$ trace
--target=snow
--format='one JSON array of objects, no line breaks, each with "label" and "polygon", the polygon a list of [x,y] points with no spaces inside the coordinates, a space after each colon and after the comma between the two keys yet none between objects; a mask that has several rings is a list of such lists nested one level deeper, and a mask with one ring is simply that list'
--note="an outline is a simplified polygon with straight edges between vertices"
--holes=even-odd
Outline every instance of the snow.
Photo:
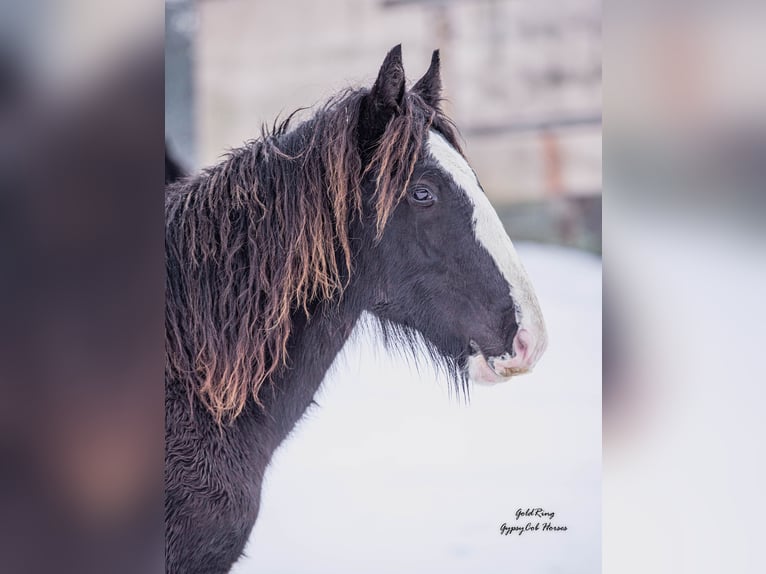
[{"label": "snow", "polygon": [[[523,243],[517,248],[538,294],[549,330],[549,349],[533,373],[496,387],[473,387],[470,405],[449,396],[446,382],[429,368],[415,369],[400,358],[385,353],[370,330],[360,326],[339,357],[317,396],[318,407],[310,410],[274,458],[266,475],[259,518],[244,556],[232,571],[239,574],[366,573],[480,573],[484,572],[561,573],[598,573],[601,567],[601,259],[577,250]],[[501,537],[500,524],[516,524],[515,510],[537,507],[556,513],[553,523],[569,527],[566,532],[537,532]]]}]

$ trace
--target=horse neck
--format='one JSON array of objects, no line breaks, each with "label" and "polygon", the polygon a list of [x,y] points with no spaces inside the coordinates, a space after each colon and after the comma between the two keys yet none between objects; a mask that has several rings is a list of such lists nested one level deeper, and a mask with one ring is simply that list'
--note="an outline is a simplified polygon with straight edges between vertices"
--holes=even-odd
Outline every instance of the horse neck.
[{"label": "horse neck", "polygon": [[270,437],[271,447],[276,448],[286,437],[309,407],[330,366],[348,339],[363,309],[360,300],[350,287],[340,301],[325,302],[318,305],[308,320],[302,311],[294,314],[292,334],[288,347],[290,360],[289,367],[275,374],[270,385],[263,389],[262,399],[264,406],[259,422],[260,430],[267,431],[267,435],[260,434],[260,440],[266,436]]}]

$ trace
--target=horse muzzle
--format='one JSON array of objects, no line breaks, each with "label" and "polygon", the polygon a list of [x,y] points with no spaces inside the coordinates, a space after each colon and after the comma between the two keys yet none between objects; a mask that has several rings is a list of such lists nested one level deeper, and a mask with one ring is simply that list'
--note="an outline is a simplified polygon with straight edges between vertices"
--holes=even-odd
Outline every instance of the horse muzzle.
[{"label": "horse muzzle", "polygon": [[537,335],[526,329],[520,329],[513,340],[513,348],[511,352],[506,352],[498,356],[485,356],[473,341],[472,346],[477,352],[468,358],[468,371],[470,379],[479,384],[493,384],[505,381],[516,375],[528,373],[532,370],[547,346],[547,339],[544,333]]}]

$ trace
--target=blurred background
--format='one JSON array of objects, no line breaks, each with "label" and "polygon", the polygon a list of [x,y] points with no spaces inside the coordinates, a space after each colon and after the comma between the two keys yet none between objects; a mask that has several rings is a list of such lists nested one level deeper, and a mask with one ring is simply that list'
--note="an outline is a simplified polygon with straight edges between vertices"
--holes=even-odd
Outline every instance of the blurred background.
[{"label": "blurred background", "polygon": [[[412,83],[426,71],[433,49],[440,48],[446,110],[459,127],[470,162],[520,252],[541,302],[550,335],[550,348],[534,373],[498,388],[475,388],[468,406],[448,396],[446,379],[425,365],[415,366],[384,352],[375,332],[361,324],[328,375],[313,408],[278,452],[267,473],[259,519],[236,573],[451,572],[595,573],[600,571],[601,474],[601,4],[592,0],[522,2],[511,0],[175,0],[166,2],[166,134],[171,152],[190,172],[215,163],[226,151],[260,135],[260,127],[299,108],[319,104],[347,86],[371,85],[387,50],[401,42],[408,79]],[[516,524],[516,510],[540,507],[557,514],[553,522],[569,530],[501,537],[501,524]]]},{"label": "blurred background", "polygon": [[163,342],[164,338],[163,173],[164,116],[162,42],[163,5],[153,0],[98,2],[91,0],[1,0],[0,5],[0,271],[0,549],[0,571],[11,573],[116,573],[157,572],[163,570]]},{"label": "blurred background", "polygon": [[766,557],[757,539],[764,534],[766,460],[763,455],[765,384],[762,356],[766,337],[766,85],[766,5],[762,2],[670,2],[650,0],[639,2],[613,2],[605,13],[605,163],[605,240],[604,487],[604,571],[626,573],[763,572]]}]

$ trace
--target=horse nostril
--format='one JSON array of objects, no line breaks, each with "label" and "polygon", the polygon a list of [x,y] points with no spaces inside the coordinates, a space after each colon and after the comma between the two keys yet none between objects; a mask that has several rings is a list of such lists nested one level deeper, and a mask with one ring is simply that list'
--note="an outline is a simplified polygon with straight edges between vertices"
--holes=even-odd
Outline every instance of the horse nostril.
[{"label": "horse nostril", "polygon": [[517,336],[518,330],[519,332],[519,327],[514,317],[512,320],[507,322],[505,326],[506,340],[506,349],[509,349],[511,354],[510,356],[513,357],[515,356],[515,348],[514,341]]}]

